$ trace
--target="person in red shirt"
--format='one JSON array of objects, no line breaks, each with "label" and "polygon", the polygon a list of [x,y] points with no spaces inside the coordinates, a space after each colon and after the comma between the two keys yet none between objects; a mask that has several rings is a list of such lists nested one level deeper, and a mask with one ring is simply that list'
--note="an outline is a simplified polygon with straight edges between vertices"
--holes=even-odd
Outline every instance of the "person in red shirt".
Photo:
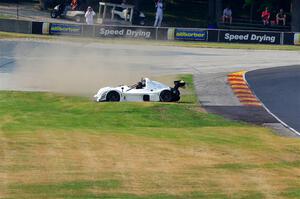
[{"label": "person in red shirt", "polygon": [[261,16],[262,18],[263,23],[264,25],[268,25],[270,22],[270,13],[268,9],[268,7],[266,7],[264,11],[263,11]]},{"label": "person in red shirt", "polygon": [[71,6],[72,10],[77,10],[78,2],[78,0],[72,0],[71,2]]}]

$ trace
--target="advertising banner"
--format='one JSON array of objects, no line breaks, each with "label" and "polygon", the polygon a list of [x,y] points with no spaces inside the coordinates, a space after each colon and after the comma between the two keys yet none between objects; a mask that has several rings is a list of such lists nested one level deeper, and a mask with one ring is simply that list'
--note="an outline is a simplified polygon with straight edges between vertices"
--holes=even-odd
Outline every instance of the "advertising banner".
[{"label": "advertising banner", "polygon": [[244,31],[223,31],[223,30],[219,32],[219,40],[220,42],[239,43],[244,43],[263,44],[280,44],[281,38],[281,33],[273,32],[264,32]]},{"label": "advertising banner", "polygon": [[69,35],[80,36],[82,31],[82,27],[81,25],[69,24],[58,24],[52,23],[50,27],[50,34],[57,35]]},{"label": "advertising banner", "polygon": [[300,33],[295,33],[294,36],[294,44],[296,45],[300,45]]},{"label": "advertising banner", "polygon": [[207,41],[207,32],[206,30],[198,29],[176,29],[175,32],[175,40],[179,40],[196,41]]},{"label": "advertising banner", "polygon": [[156,30],[155,28],[151,28],[131,27],[111,26],[97,26],[96,29],[96,37],[109,38],[122,38],[141,39],[156,39]]}]

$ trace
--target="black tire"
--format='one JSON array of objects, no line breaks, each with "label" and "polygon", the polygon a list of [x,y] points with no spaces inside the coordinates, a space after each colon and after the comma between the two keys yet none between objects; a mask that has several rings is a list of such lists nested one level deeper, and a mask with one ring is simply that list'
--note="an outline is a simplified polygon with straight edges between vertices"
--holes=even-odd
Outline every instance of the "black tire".
[{"label": "black tire", "polygon": [[172,92],[168,90],[163,90],[160,94],[160,101],[163,102],[171,102],[173,98],[172,96]]},{"label": "black tire", "polygon": [[172,95],[172,101],[174,102],[178,102],[180,99],[180,94],[179,90],[177,90],[173,88],[171,89]]},{"label": "black tire", "polygon": [[120,94],[118,92],[114,91],[110,91],[107,95],[106,97],[106,101],[111,102],[119,102],[120,100]]},{"label": "black tire", "polygon": [[139,24],[141,25],[139,26],[145,26],[145,21],[143,20],[141,20]]},{"label": "black tire", "polygon": [[56,11],[52,10],[50,14],[51,18],[57,18],[57,16],[58,16]]},{"label": "black tire", "polygon": [[82,17],[78,15],[76,16],[75,17],[75,21],[79,23],[83,22],[82,21]]}]

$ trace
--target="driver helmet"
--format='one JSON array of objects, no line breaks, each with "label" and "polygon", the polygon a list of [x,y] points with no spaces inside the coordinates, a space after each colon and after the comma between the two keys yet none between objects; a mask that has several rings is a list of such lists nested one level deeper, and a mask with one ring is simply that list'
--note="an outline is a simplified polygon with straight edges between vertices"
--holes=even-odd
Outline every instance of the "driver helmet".
[{"label": "driver helmet", "polygon": [[141,78],[141,82],[143,87],[147,86],[146,85],[146,81],[145,78]]}]

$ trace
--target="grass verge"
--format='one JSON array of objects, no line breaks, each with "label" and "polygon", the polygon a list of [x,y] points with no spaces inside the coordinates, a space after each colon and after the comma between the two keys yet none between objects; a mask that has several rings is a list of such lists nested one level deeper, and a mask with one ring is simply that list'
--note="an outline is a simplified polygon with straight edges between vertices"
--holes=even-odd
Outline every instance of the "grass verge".
[{"label": "grass verge", "polygon": [[0,19],[10,19],[15,18],[8,15],[0,14]]},{"label": "grass verge", "polygon": [[300,140],[280,137],[273,134],[267,129],[226,120],[218,116],[205,113],[198,110],[197,100],[194,92],[192,76],[186,75],[180,77],[186,80],[189,86],[183,94],[181,103],[95,103],[86,98],[67,96],[50,93],[0,91],[0,198],[137,198],[141,199],[156,198],[166,199],[181,198],[297,198],[299,194],[300,160]]},{"label": "grass verge", "polygon": [[26,39],[53,40],[63,41],[76,42],[91,42],[96,43],[94,42],[103,43],[116,44],[141,45],[148,45],[171,46],[185,47],[204,48],[210,48],[233,49],[239,49],[260,50],[279,50],[298,51],[300,50],[300,46],[286,45],[274,45],[252,44],[242,44],[224,43],[202,42],[175,41],[159,41],[135,40],[113,39],[100,39],[76,37],[58,36],[37,35],[33,35],[17,33],[0,32],[0,39],[11,39],[15,38],[20,39],[28,38]]}]

